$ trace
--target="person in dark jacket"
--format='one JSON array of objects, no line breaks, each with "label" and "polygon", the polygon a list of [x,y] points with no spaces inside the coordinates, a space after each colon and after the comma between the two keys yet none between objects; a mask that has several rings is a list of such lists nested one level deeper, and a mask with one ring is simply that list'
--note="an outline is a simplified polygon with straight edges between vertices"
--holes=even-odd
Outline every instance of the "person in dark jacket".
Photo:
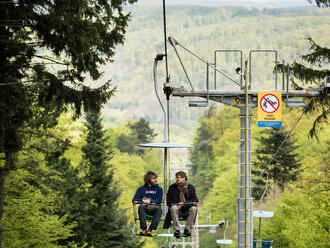
[{"label": "person in dark jacket", "polygon": [[187,175],[184,171],[180,171],[176,173],[176,183],[172,184],[169,188],[167,195],[167,202],[169,209],[165,219],[163,228],[168,229],[172,220],[173,221],[174,235],[176,238],[180,238],[179,215],[184,217],[187,216],[187,220],[185,226],[184,232],[184,236],[191,236],[191,230],[194,224],[196,218],[197,212],[197,208],[198,198],[197,198],[194,186],[187,183]]},{"label": "person in dark jacket", "polygon": [[[144,180],[145,184],[138,188],[133,198],[132,202],[140,204],[138,208],[138,211],[140,223],[140,227],[141,231],[140,234],[144,236],[152,236],[152,230],[156,230],[162,214],[162,210],[161,206],[163,194],[163,190],[157,183],[157,174],[152,171],[148,171],[144,176]],[[148,229],[147,227],[146,219],[146,214],[154,216]]]}]

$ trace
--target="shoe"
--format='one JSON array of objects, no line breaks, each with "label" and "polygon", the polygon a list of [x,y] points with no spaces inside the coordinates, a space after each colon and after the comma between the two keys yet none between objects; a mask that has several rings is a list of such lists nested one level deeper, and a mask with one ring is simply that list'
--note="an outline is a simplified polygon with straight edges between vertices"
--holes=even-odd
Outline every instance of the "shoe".
[{"label": "shoe", "polygon": [[187,237],[191,236],[191,234],[189,230],[188,229],[184,229],[184,236]]},{"label": "shoe", "polygon": [[146,236],[147,232],[147,230],[141,230],[139,234],[142,236]]},{"label": "shoe", "polygon": [[145,232],[145,236],[152,237],[153,237],[152,232],[152,230],[148,230]]},{"label": "shoe", "polygon": [[180,238],[180,230],[175,230],[174,235],[174,237],[179,238]]}]

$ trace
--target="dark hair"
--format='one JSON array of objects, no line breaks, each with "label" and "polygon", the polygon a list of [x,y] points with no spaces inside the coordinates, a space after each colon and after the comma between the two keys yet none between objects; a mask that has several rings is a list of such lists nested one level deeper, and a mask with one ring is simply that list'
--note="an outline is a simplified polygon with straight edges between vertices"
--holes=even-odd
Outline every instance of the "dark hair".
[{"label": "dark hair", "polygon": [[156,178],[158,177],[156,173],[152,171],[148,171],[144,176],[144,181],[147,186],[150,182],[152,177],[156,177]]},{"label": "dark hair", "polygon": [[189,179],[187,178],[187,174],[183,171],[180,171],[176,173],[175,176],[175,177],[179,176],[183,178],[185,178],[185,180]]}]

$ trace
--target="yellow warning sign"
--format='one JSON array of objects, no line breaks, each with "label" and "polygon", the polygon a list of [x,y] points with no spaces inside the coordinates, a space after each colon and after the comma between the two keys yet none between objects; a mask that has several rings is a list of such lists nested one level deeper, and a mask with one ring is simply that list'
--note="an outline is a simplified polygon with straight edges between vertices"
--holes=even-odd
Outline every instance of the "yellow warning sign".
[{"label": "yellow warning sign", "polygon": [[282,125],[282,109],[281,96],[281,92],[259,92],[258,95],[258,126],[261,127],[281,127]]}]

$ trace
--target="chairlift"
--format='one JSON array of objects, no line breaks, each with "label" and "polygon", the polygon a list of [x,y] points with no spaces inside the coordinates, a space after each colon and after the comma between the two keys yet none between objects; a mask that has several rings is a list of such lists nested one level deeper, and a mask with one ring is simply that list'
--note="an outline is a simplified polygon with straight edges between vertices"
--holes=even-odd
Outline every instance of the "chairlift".
[{"label": "chairlift", "polygon": [[259,208],[259,210],[257,211],[253,211],[253,217],[255,218],[259,218],[259,222],[258,239],[253,239],[253,247],[256,248],[271,248],[272,246],[273,240],[265,240],[261,239],[261,222],[262,218],[271,218],[274,216],[274,212],[270,211],[263,211],[262,208],[262,201],[267,191],[268,185],[268,174],[266,171],[266,182],[265,189],[260,199]]},{"label": "chairlift", "polygon": [[[154,85],[155,93],[157,97],[159,103],[164,114],[164,142],[158,142],[142,144],[137,145],[140,147],[149,148],[159,148],[164,149],[164,186],[163,188],[164,196],[162,204],[163,204],[163,215],[160,221],[164,221],[165,217],[167,213],[167,201],[166,197],[168,186],[168,174],[169,156],[169,149],[180,148],[193,148],[193,146],[185,144],[175,143],[169,142],[169,98],[166,99],[166,111],[161,101],[158,93],[157,80],[157,64],[161,57],[162,56],[156,56],[155,60],[154,69]],[[139,219],[137,212],[137,205],[142,204],[141,202],[134,202],[133,205],[134,224],[133,231],[134,235],[139,233],[139,227],[138,223]],[[152,220],[154,216],[146,214],[146,220],[147,222]],[[179,216],[179,220],[187,220],[183,216]]]},{"label": "chairlift", "polygon": [[226,239],[226,235],[225,235],[228,228],[228,219],[226,218],[225,217],[224,221],[226,224],[223,234],[223,239],[217,240],[216,239],[216,243],[223,246],[224,248],[226,245],[230,245],[232,244],[232,240],[230,239]]}]

